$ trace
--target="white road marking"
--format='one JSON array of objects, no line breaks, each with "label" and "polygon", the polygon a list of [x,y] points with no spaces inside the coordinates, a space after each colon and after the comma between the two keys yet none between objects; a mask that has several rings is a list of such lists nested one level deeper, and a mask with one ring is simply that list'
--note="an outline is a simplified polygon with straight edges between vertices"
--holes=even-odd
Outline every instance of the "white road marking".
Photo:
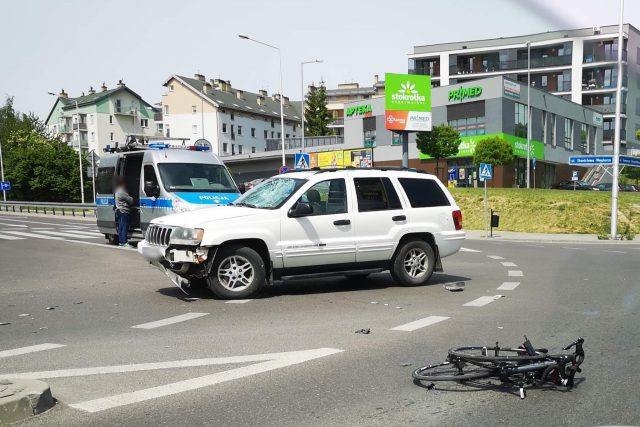
[{"label": "white road marking", "polygon": [[252,299],[245,299],[241,300],[232,300],[226,301],[226,303],[233,304],[243,304],[252,301]]},{"label": "white road marking", "polygon": [[613,250],[605,250],[605,252],[614,253],[625,254],[628,252]]},{"label": "white road marking", "polygon": [[0,221],[0,225],[2,226],[11,227],[25,228],[28,226],[24,225],[15,224],[11,224],[1,223]]},{"label": "white road marking", "polygon": [[37,238],[42,239],[61,240],[65,240],[60,237],[51,236],[40,234],[31,233],[14,231],[6,231],[7,233],[11,233],[12,235],[16,235],[26,237]]},{"label": "white road marking", "polygon": [[31,227],[31,230],[54,230],[57,228],[49,227]]},{"label": "white road marking", "polygon": [[494,255],[486,255],[490,258],[496,260],[503,260],[504,258],[500,256]]},{"label": "white road marking", "polygon": [[102,237],[100,236],[89,236],[77,234],[73,234],[70,232],[59,232],[43,230],[38,230],[37,233],[42,233],[42,234],[58,236],[65,237],[70,237],[76,239],[90,239],[98,237]]},{"label": "white road marking", "polygon": [[461,252],[467,252],[478,253],[482,251],[473,249],[468,248],[462,247],[460,249]]},{"label": "white road marking", "polygon": [[497,290],[513,290],[519,286],[520,282],[504,282],[502,285],[497,288]]},{"label": "white road marking", "polygon": [[104,237],[104,234],[97,232],[85,230],[73,229],[60,229],[57,231],[63,232],[72,233],[80,235],[92,236],[97,237]]},{"label": "white road marking", "polygon": [[418,329],[438,323],[445,320],[449,319],[451,317],[439,316],[430,316],[425,318],[421,319],[405,324],[392,328],[390,330],[410,332],[414,331]]},{"label": "white road marking", "polygon": [[36,352],[58,348],[65,347],[65,345],[49,343],[42,344],[25,347],[10,350],[0,351],[0,358],[8,357],[26,354]]},{"label": "white road marking", "polygon": [[515,267],[518,265],[512,262],[501,262],[502,265],[506,267]]},{"label": "white road marking", "polygon": [[502,295],[497,295],[493,296],[484,296],[476,299],[467,303],[463,304],[463,306],[481,307],[499,299],[502,298]]},{"label": "white road marking", "polygon": [[536,245],[528,244],[524,246],[539,248],[544,248],[544,246],[540,245]]},{"label": "white road marking", "polygon": [[562,247],[562,249],[573,250],[584,250],[584,248],[570,247]]},{"label": "white road marking", "polygon": [[[1,218],[0,216],[0,221],[10,221],[22,223],[40,224],[58,226],[63,226],[68,224],[63,223],[55,223],[45,222],[26,220],[11,219],[7,218]],[[78,225],[69,224],[67,225],[71,227],[78,227]]]},{"label": "white road marking", "polygon": [[192,312],[156,321],[137,325],[131,327],[131,328],[146,329],[152,329],[185,321],[208,315],[210,313],[198,313]]},{"label": "white road marking", "polygon": [[511,277],[521,277],[523,276],[523,272],[520,270],[508,270],[508,276]]},{"label": "white road marking", "polygon": [[7,240],[24,240],[24,237],[18,237],[4,234],[0,234],[0,239]]},{"label": "white road marking", "polygon": [[68,405],[74,408],[89,412],[95,412],[180,393],[229,381],[297,364],[342,352],[343,350],[331,348],[320,348],[310,350],[228,357],[184,360],[166,362],[110,366],[94,368],[86,368],[2,375],[11,378],[56,378],[141,371],[199,366],[221,365],[239,363],[261,362],[251,365],[173,383],[73,404]]}]

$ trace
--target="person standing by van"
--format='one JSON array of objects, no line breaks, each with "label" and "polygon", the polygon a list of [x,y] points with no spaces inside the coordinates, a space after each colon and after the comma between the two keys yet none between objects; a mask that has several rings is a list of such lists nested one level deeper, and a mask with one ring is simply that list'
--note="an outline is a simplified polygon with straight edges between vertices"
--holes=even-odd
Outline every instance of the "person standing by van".
[{"label": "person standing by van", "polygon": [[134,247],[128,244],[128,238],[129,218],[131,209],[134,203],[134,199],[128,194],[126,187],[126,181],[124,177],[118,177],[116,182],[115,201],[115,216],[117,225],[118,233],[119,247],[132,248]]}]

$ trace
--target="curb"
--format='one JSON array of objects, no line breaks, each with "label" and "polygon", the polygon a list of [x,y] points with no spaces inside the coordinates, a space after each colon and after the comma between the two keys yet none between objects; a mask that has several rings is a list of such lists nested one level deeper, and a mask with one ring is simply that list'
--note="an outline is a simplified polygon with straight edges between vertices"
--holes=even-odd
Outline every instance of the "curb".
[{"label": "curb", "polygon": [[0,426],[16,422],[33,416],[41,413],[49,409],[55,405],[49,385],[41,381],[28,379],[0,379]]}]

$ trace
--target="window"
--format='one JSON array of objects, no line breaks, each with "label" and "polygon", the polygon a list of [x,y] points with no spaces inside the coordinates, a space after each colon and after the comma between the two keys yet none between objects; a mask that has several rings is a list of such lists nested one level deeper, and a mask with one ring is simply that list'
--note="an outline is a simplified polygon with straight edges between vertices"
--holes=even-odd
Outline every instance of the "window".
[{"label": "window", "polygon": [[140,120],[140,126],[143,128],[147,128],[148,126],[148,119],[145,118]]},{"label": "window", "polygon": [[251,128],[251,137],[255,138],[256,134],[256,130],[255,128]]},{"label": "window", "polygon": [[166,135],[164,136],[169,137],[170,137],[170,125],[168,124],[167,123],[165,127],[166,129]]},{"label": "window", "polygon": [[198,125],[192,125],[192,133],[198,133]]},{"label": "window", "polygon": [[[475,117],[463,118],[455,120],[449,120],[447,124],[457,130],[460,134],[460,136],[466,136],[485,135],[485,116]],[[401,144],[401,136],[398,140],[397,144]]]},{"label": "window", "polygon": [[224,123],[222,125],[222,131],[223,133],[227,133],[227,125],[228,124]]},{"label": "window", "polygon": [[196,105],[192,105],[192,113],[195,114],[197,113],[197,107]]},{"label": "window", "polygon": [[240,145],[238,147],[238,153],[241,154],[243,153],[243,147],[244,146]]},{"label": "window", "polygon": [[388,178],[355,178],[354,182],[356,189],[358,208],[358,212],[364,212],[385,210],[394,209],[400,209],[401,205],[396,192]]},{"label": "window", "polygon": [[541,118],[542,139],[543,144],[547,144],[548,143],[547,138],[548,134],[547,127],[547,113],[546,111],[542,111]]},{"label": "window", "polygon": [[230,114],[230,118],[232,121],[235,120],[235,116],[233,112],[231,113]]},{"label": "window", "polygon": [[235,153],[235,144],[231,144],[231,154],[234,155]]},{"label": "window", "polygon": [[314,185],[301,196],[299,202],[309,203],[313,210],[313,216],[320,215],[342,214],[347,212],[347,208],[345,186],[345,179],[333,179],[319,182]]},{"label": "window", "polygon": [[256,152],[256,147],[252,147],[252,148],[251,152],[254,153]]},{"label": "window", "polygon": [[274,131],[271,131],[271,138],[272,138],[276,137],[274,135]]},{"label": "window", "polygon": [[528,122],[527,117],[527,110],[526,105],[519,103],[515,103],[515,136],[527,138],[527,126]]},{"label": "window", "polygon": [[94,117],[92,113],[90,116],[89,114],[89,125],[93,125],[94,123]]},{"label": "window", "polygon": [[567,149],[573,149],[573,123],[570,119],[566,118],[564,120],[564,147]]},{"label": "window", "polygon": [[551,130],[550,135],[551,143],[554,147],[555,146],[557,145],[556,136],[556,116],[555,114],[551,114]]},{"label": "window", "polygon": [[272,118],[271,120],[270,124],[271,122],[271,126],[273,129],[275,122],[274,124],[274,120]]},{"label": "window", "polygon": [[[154,167],[151,165],[145,165],[143,171],[144,169],[144,183],[149,182],[153,183],[152,184],[152,185],[157,186],[159,185],[156,173]],[[146,194],[148,195],[146,196],[152,196],[150,195]]]},{"label": "window", "polygon": [[237,133],[238,135],[242,135],[242,126],[238,125],[237,129]]},{"label": "window", "polygon": [[172,84],[170,85],[169,86],[169,91],[172,92],[174,91],[174,85]]},{"label": "window", "polygon": [[167,105],[165,105],[163,106],[164,110],[164,115],[169,115],[169,106]]},{"label": "window", "polygon": [[589,135],[588,134],[588,126],[582,122],[581,126],[580,135],[580,146],[582,151],[588,153],[589,153],[588,140]]},{"label": "window", "polygon": [[278,138],[281,138],[281,132],[278,132]]},{"label": "window", "polygon": [[109,123],[112,124],[113,124],[113,117],[111,114],[109,117]]},{"label": "window", "polygon": [[286,133],[285,138],[289,138],[289,134],[287,134]]},{"label": "window", "polygon": [[399,178],[399,181],[412,207],[417,208],[444,206],[450,206],[450,202],[438,184],[433,179],[407,178]]},{"label": "window", "polygon": [[95,142],[95,132],[91,132],[91,142]]},{"label": "window", "polygon": [[113,141],[114,139],[114,134],[112,131],[110,134],[110,141]]},{"label": "window", "polygon": [[268,137],[268,131],[266,130],[264,130],[264,138],[267,139]]},{"label": "window", "polygon": [[157,133],[162,134],[163,132],[163,123],[158,123],[156,124],[157,128]]},{"label": "window", "polygon": [[228,145],[227,143],[223,143],[223,152],[227,153],[228,151]]},{"label": "window", "polygon": [[118,113],[122,112],[121,111],[121,101],[120,99],[116,99],[115,104],[115,111]]},{"label": "window", "polygon": [[113,194],[113,179],[115,171],[115,167],[99,167],[96,178],[96,192],[99,194]]}]

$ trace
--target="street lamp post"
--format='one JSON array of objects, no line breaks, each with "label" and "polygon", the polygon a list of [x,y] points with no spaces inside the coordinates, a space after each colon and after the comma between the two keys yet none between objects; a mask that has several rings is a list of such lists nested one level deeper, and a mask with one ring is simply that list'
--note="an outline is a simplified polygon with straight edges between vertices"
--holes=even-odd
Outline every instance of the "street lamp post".
[{"label": "street lamp post", "polygon": [[[4,182],[4,170],[3,166],[2,147],[2,142],[0,139],[0,177],[3,182]],[[5,191],[3,187],[3,201],[6,202],[6,189]]]},{"label": "street lamp post", "polygon": [[530,166],[531,162],[530,155],[531,127],[531,119],[530,98],[530,94],[531,84],[530,80],[531,74],[530,60],[531,56],[531,42],[527,40],[527,86],[528,84],[527,93],[527,149],[526,182],[527,189],[531,188],[530,187]]},{"label": "street lamp post", "polygon": [[[79,163],[80,183],[80,187],[81,203],[85,204],[84,189],[83,175],[82,160],[81,144],[80,123],[80,115],[78,103],[76,99],[74,99],[75,104],[76,108],[77,124],[78,138],[77,136],[78,144],[78,157]],[[52,92],[48,92],[49,95],[54,96],[58,96]]]},{"label": "street lamp post", "polygon": [[623,71],[622,62],[622,53],[624,44],[623,35],[624,0],[620,0],[619,23],[618,46],[617,66],[618,70],[616,92],[615,117],[614,142],[613,149],[613,165],[612,194],[611,217],[611,239],[617,239],[617,234],[618,204],[619,163],[621,132],[621,107]]},{"label": "street lamp post", "polygon": [[279,58],[280,89],[280,108],[281,134],[282,156],[282,165],[285,166],[286,165],[285,156],[285,136],[284,119],[283,104],[284,100],[283,89],[282,62],[282,56],[280,48],[275,46],[252,38],[244,34],[238,34],[239,38],[246,40],[249,40],[268,47],[277,50]]},{"label": "street lamp post", "polygon": [[301,122],[302,130],[301,144],[302,148],[302,153],[306,152],[305,151],[305,93],[304,86],[305,88],[304,79],[304,65],[314,63],[320,63],[324,62],[320,59],[316,59],[311,61],[305,61],[301,62],[301,110],[302,118]]}]

